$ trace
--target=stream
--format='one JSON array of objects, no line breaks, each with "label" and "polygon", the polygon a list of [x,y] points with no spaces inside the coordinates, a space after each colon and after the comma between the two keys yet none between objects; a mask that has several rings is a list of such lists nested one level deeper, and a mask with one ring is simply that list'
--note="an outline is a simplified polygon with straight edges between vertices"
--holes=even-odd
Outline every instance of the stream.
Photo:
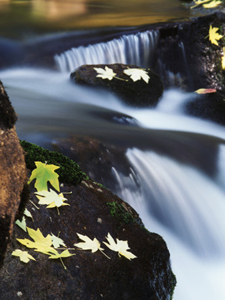
[{"label": "stream", "polygon": [[[110,189],[136,209],[149,231],[159,233],[166,242],[171,255],[171,266],[178,280],[173,300],[198,300],[225,299],[224,277],[225,269],[225,136],[224,126],[212,122],[189,116],[185,112],[185,105],[195,97],[195,93],[186,93],[174,87],[171,80],[171,86],[166,89],[156,108],[133,108],[125,104],[118,98],[105,91],[76,85],[69,80],[70,72],[83,63],[131,63],[146,67],[151,66],[151,53],[157,50],[158,34],[152,31],[145,31],[141,33],[125,34],[107,41],[84,46],[75,41],[74,46],[60,52],[56,50],[53,54],[54,68],[17,63],[0,70],[0,78],[19,117],[16,127],[19,138],[49,148],[61,138],[72,135],[88,136],[110,145],[124,147],[130,166],[130,175],[125,175],[115,166],[112,171],[116,184]],[[27,38],[14,45],[15,52],[24,51],[28,44],[39,45],[40,41],[51,44],[52,35],[40,35],[36,41]],[[61,33],[54,36],[60,45],[62,38]],[[37,45],[36,52],[40,51]],[[169,76],[174,77],[166,71]]]}]

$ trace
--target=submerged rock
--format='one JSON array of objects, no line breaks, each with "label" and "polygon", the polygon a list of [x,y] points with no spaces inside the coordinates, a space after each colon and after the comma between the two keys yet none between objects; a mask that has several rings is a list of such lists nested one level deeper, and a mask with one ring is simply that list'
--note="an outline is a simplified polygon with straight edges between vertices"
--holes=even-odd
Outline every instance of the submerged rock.
[{"label": "submerged rock", "polygon": [[[131,206],[94,181],[86,179],[79,173],[80,180],[75,184],[62,184],[59,190],[64,193],[69,192],[65,196],[69,205],[60,207],[58,213],[56,208],[48,209],[43,205],[38,205],[38,201],[34,194],[35,189],[31,183],[31,201],[26,205],[34,220],[27,218],[27,226],[31,228],[40,229],[44,236],[51,233],[63,239],[70,252],[75,255],[63,259],[66,268],[65,270],[59,259],[49,259],[47,255],[23,247],[16,239],[21,238],[29,238],[27,233],[17,226],[6,254],[4,266],[0,271],[0,288],[1,300],[9,300],[21,297],[25,300],[53,299],[76,300],[80,299],[84,300],[113,299],[145,300],[170,299],[176,282],[170,266],[170,255],[165,242],[158,234],[148,232],[144,227],[138,215]],[[109,249],[102,243],[109,232],[115,240],[117,238],[128,242],[130,249],[129,251],[138,257],[130,260]],[[92,239],[96,238],[100,241],[105,253],[110,259],[98,251],[94,253],[76,248],[73,243],[81,242],[76,233],[86,235]],[[10,254],[16,249],[27,250],[36,260],[26,264],[19,261],[18,257],[14,257]]]},{"label": "submerged rock", "polygon": [[17,119],[15,112],[4,89],[3,85],[0,81],[0,266],[1,266],[7,246],[10,240],[12,233],[16,214],[20,205],[21,195],[24,189],[25,183],[27,179],[26,174],[26,168],[23,151],[18,139],[14,125]]},{"label": "submerged rock", "polygon": [[[137,107],[155,106],[157,103],[163,92],[163,85],[161,80],[159,76],[150,69],[145,70],[150,78],[148,84],[142,79],[134,81],[127,75],[122,71],[133,68],[141,69],[137,66],[132,65],[116,64],[111,64],[107,65],[103,65],[84,65],[78,68],[75,72],[71,73],[71,79],[77,83],[82,84],[104,88],[108,89],[109,91],[118,96],[128,104]],[[105,69],[105,67],[111,68],[116,75],[112,80],[106,79],[102,79],[101,77],[97,77],[98,74],[94,68],[100,68]]]}]

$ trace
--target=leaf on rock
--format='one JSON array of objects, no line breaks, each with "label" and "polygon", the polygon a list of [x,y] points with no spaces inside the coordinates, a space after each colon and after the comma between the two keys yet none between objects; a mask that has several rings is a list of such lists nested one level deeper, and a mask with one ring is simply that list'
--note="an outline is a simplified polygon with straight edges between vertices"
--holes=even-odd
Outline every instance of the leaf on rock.
[{"label": "leaf on rock", "polygon": [[50,235],[48,234],[45,238],[42,234],[39,228],[36,230],[35,230],[28,227],[27,228],[29,236],[35,241],[32,241],[28,239],[17,239],[19,242],[29,248],[34,248],[35,250],[36,251],[44,253],[53,251],[55,249],[51,247],[52,243],[52,240]]},{"label": "leaf on rock", "polygon": [[105,66],[105,70],[101,68],[94,68],[94,70],[98,73],[97,77],[101,77],[102,79],[106,79],[111,80],[116,76],[116,72],[115,74],[112,69],[107,67],[108,66]]},{"label": "leaf on rock", "polygon": [[25,208],[24,213],[25,216],[28,217],[32,218],[33,221],[33,218],[30,212],[27,208]]},{"label": "leaf on rock", "polygon": [[134,82],[142,79],[147,83],[148,83],[150,78],[147,72],[148,71],[146,71],[142,69],[134,68],[129,68],[131,69],[127,69],[123,71],[126,75],[130,76],[130,77]]},{"label": "leaf on rock", "polygon": [[212,44],[214,44],[218,46],[218,44],[217,40],[219,40],[224,36],[219,34],[219,33],[216,32],[220,29],[216,27],[212,27],[212,25],[210,25],[209,34],[209,40],[210,40]]},{"label": "leaf on rock", "polygon": [[42,190],[44,191],[35,192],[36,195],[39,200],[38,204],[43,205],[48,205],[47,208],[51,208],[58,207],[68,205],[70,204],[63,202],[68,199],[64,198],[63,193],[57,194],[54,190],[50,189],[50,191]]},{"label": "leaf on rock", "polygon": [[61,168],[52,164],[50,165],[48,165],[39,161],[35,161],[36,169],[33,170],[30,178],[28,182],[28,185],[32,180],[36,179],[35,185],[34,185],[38,192],[39,191],[48,190],[47,182],[49,181],[52,186],[58,191],[60,191],[59,187],[59,183],[58,179],[59,175],[56,173],[55,172],[56,169]]},{"label": "leaf on rock", "polygon": [[204,9],[205,8],[214,8],[223,3],[221,2],[223,1],[218,1],[214,0],[209,3],[205,4],[203,4]]},{"label": "leaf on rock", "polygon": [[55,253],[54,253],[49,254],[51,253],[47,254],[50,255],[49,258],[50,259],[55,259],[69,257],[74,255],[76,254],[71,254],[68,250],[67,248],[65,251],[64,249],[64,251],[60,253],[56,251]]},{"label": "leaf on rock", "polygon": [[27,231],[26,226],[26,220],[24,216],[22,217],[22,221],[18,220],[20,219],[16,220],[15,224],[25,231],[26,232]]},{"label": "leaf on rock", "polygon": [[101,250],[105,250],[104,249],[100,247],[100,243],[95,237],[92,241],[88,236],[77,233],[78,237],[85,242],[82,242],[74,244],[74,246],[78,247],[84,250],[91,250],[92,253],[96,252],[98,250],[103,251]]},{"label": "leaf on rock", "polygon": [[67,247],[66,246],[64,242],[61,238],[58,237],[53,234],[51,234],[51,237],[52,243],[55,249],[56,248],[59,248],[61,246]]},{"label": "leaf on rock", "polygon": [[190,8],[192,9],[202,4],[207,3],[210,1],[208,0],[194,0],[195,4],[195,5]]},{"label": "leaf on rock", "polygon": [[109,232],[106,238],[109,241],[107,242],[109,243],[103,242],[107,247],[113,251],[118,252],[119,256],[121,255],[125,257],[130,260],[135,258],[138,256],[136,256],[132,253],[128,251],[126,251],[130,249],[128,245],[128,241],[124,241],[122,240],[116,239],[116,243],[110,234]]},{"label": "leaf on rock", "polygon": [[19,249],[17,249],[13,251],[12,254],[14,256],[16,256],[20,258],[20,262],[21,261],[25,263],[28,263],[32,258],[32,260],[36,260],[35,258],[26,251],[23,251]]},{"label": "leaf on rock", "polygon": [[202,94],[215,93],[216,91],[216,89],[206,89],[202,88],[195,91],[197,94]]}]

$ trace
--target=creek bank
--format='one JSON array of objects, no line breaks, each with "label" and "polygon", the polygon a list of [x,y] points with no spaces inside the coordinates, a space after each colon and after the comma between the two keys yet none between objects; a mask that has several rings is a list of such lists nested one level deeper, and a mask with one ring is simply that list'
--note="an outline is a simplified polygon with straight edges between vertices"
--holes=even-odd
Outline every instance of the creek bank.
[{"label": "creek bank", "polygon": [[[99,87],[109,90],[113,94],[118,96],[126,103],[132,106],[137,107],[155,106],[162,95],[163,91],[163,85],[161,80],[159,76],[150,69],[145,70],[150,78],[147,84],[143,79],[134,81],[128,76],[124,74],[124,70],[135,68],[136,69],[140,69],[140,67],[134,65],[114,64],[102,64],[100,65],[83,65],[73,72],[70,76],[72,80],[79,84],[92,86]],[[117,75],[111,80],[105,79],[98,77],[98,73],[96,72],[95,68],[100,68],[105,70],[106,67],[110,68]]]},{"label": "creek bank", "polygon": [[[77,232],[86,235],[92,239],[96,237],[99,241],[104,241],[108,232],[115,238],[128,241],[130,251],[138,257],[130,261],[124,257],[119,257],[117,253],[111,251],[102,245],[105,252],[111,259],[106,258],[99,250],[95,253],[82,250],[69,250],[76,255],[63,259],[67,269],[65,270],[59,260],[49,260],[48,256],[23,247],[15,238],[28,238],[27,233],[15,225],[13,235],[5,256],[4,264],[0,271],[0,286],[1,300],[7,300],[16,299],[19,295],[26,300],[31,299],[35,300],[44,299],[79,299],[86,300],[111,299],[132,300],[167,299],[173,291],[176,281],[170,266],[170,255],[165,242],[159,235],[146,231],[138,215],[131,206],[97,183],[89,179],[76,166],[78,174],[76,184],[64,183],[64,176],[62,175],[60,188],[61,192],[73,192],[65,195],[70,206],[59,207],[60,215],[56,209],[48,209],[44,206],[39,205],[34,193],[35,189],[32,181],[30,188],[32,202],[28,201],[27,206],[34,220],[27,218],[27,226],[31,228],[40,229],[44,236],[50,233],[57,235],[60,231],[60,236],[69,248],[74,248],[73,244],[79,242]],[[19,248],[28,251],[36,260],[27,264],[20,262],[18,258],[11,255],[12,251]],[[53,152],[47,151],[48,160],[51,155],[56,159],[56,164],[59,157]],[[34,145],[35,153],[39,150],[43,156],[41,148]],[[29,156],[26,142],[25,156]],[[27,170],[29,175],[32,170]],[[34,206],[33,202],[39,209]]]}]

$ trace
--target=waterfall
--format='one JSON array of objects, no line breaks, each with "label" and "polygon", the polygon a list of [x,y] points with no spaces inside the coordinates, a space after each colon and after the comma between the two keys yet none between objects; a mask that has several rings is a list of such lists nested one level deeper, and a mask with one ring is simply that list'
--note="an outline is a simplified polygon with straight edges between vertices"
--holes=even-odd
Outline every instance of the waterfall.
[{"label": "waterfall", "polygon": [[138,211],[146,227],[151,231],[156,232],[162,235],[166,241],[171,254],[172,265],[178,280],[178,285],[175,291],[174,299],[191,300],[225,299],[225,292],[222,280],[225,268],[225,223],[224,219],[225,211],[225,192],[224,185],[221,185],[222,175],[224,175],[225,155],[225,145],[220,145],[220,151],[218,161],[218,176],[213,180],[194,168],[187,165],[181,164],[165,156],[163,156],[151,151],[142,151],[136,148],[128,149],[126,155],[130,163],[130,172],[129,176],[125,176],[117,171],[114,167],[112,171],[118,183],[117,190],[117,194],[125,200]]},{"label": "waterfall", "polygon": [[73,48],[59,55],[55,55],[54,59],[58,68],[62,72],[71,72],[80,66],[86,64],[110,64],[114,63],[133,64],[142,67],[148,66],[151,58],[151,52],[153,54],[158,42],[159,35],[158,31],[147,31],[145,32],[140,32],[136,34],[124,35],[118,39],[114,39],[105,43],[100,43],[92,45],[86,46],[88,47],[80,46],[77,48]]}]

